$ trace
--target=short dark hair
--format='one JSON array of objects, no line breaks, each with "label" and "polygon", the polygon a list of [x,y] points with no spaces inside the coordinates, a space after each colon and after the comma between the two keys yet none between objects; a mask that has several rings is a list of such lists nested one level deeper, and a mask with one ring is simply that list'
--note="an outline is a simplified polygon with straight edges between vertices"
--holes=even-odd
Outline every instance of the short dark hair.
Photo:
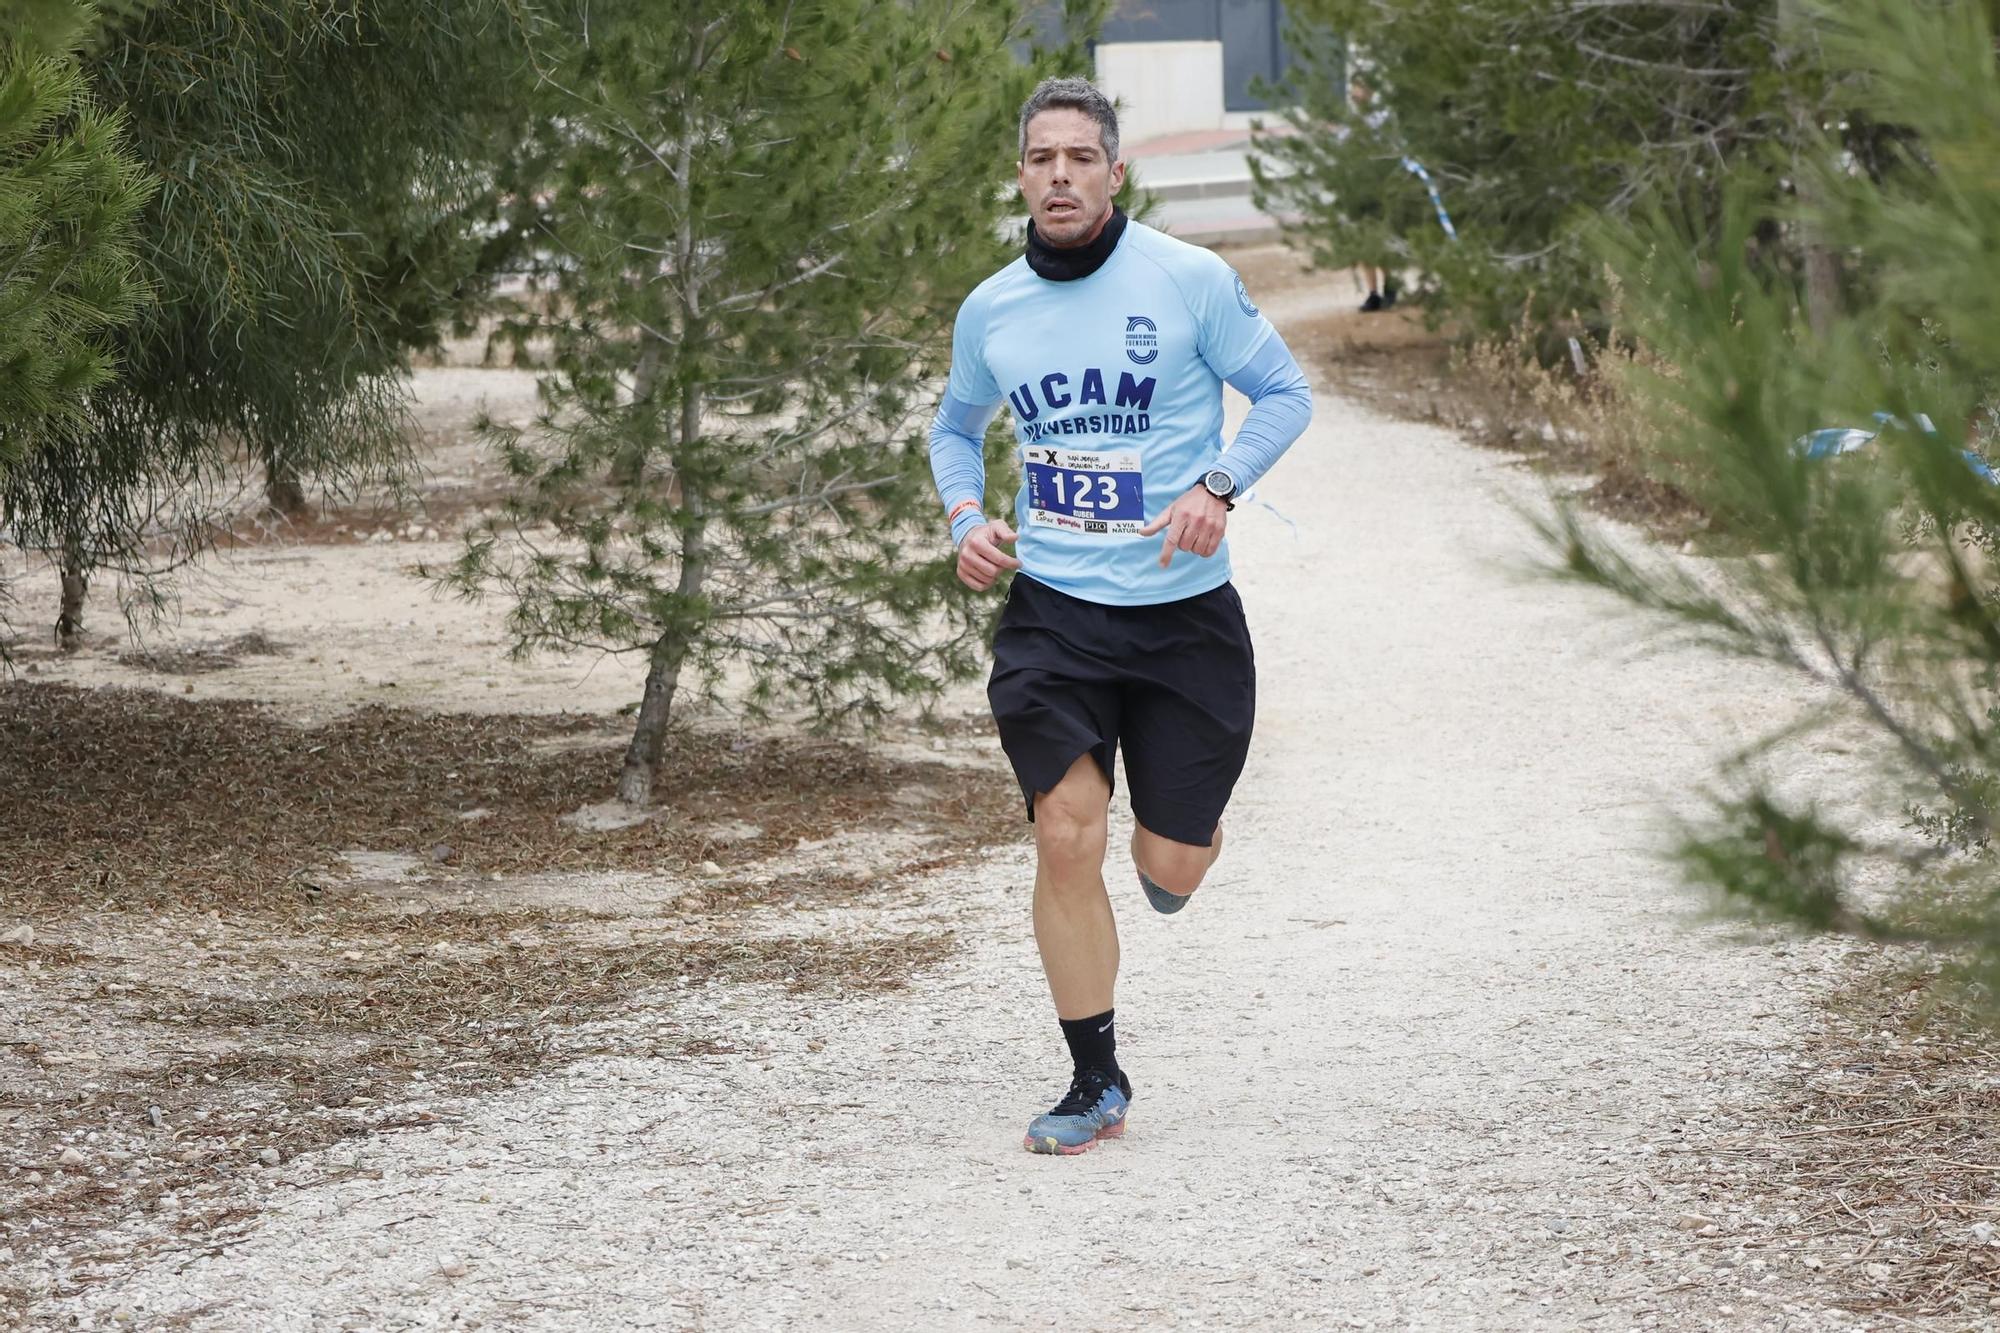
[{"label": "short dark hair", "polygon": [[1089,81],[1080,77],[1047,78],[1036,87],[1021,109],[1019,125],[1021,157],[1025,158],[1029,123],[1034,116],[1051,109],[1076,109],[1088,115],[1098,124],[1101,144],[1108,162],[1118,162],[1120,142],[1116,111],[1109,99]]}]

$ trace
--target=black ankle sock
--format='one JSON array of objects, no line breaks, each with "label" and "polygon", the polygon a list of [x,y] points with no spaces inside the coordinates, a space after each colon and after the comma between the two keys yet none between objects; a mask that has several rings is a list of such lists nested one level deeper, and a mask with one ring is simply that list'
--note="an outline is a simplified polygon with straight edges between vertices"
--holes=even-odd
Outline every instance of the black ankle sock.
[{"label": "black ankle sock", "polygon": [[1115,1050],[1114,1010],[1107,1009],[1103,1013],[1082,1019],[1059,1021],[1077,1070],[1094,1068],[1110,1072],[1118,1072]]}]

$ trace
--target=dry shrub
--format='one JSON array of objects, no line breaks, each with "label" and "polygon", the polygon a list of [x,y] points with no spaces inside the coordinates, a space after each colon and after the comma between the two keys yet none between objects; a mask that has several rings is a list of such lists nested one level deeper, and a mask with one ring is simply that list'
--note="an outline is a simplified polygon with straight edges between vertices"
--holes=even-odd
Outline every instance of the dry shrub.
[{"label": "dry shrub", "polygon": [[1538,329],[1525,322],[1504,336],[1477,339],[1453,352],[1448,373],[1450,392],[1441,399],[1442,419],[1485,445],[1525,453],[1551,469],[1595,476],[1586,500],[1612,516],[1642,523],[1664,536],[1681,540],[1707,527],[1706,515],[1684,492],[1663,479],[1652,407],[1641,401],[1633,384],[1640,374],[1672,373],[1653,352],[1617,330],[1617,281],[1612,278],[1612,321],[1601,334],[1574,317],[1566,329]]},{"label": "dry shrub", "polygon": [[1543,330],[1524,324],[1502,336],[1468,339],[1462,329],[1429,325],[1419,311],[1406,308],[1362,316],[1345,307],[1291,320],[1286,333],[1299,357],[1312,365],[1314,380],[1390,416],[1444,425],[1480,445],[1526,455],[1548,470],[1594,476],[1585,498],[1593,507],[1614,517],[1641,523],[1676,543],[1706,530],[1708,518],[1685,494],[1665,482],[1653,456],[1653,427],[1631,384],[1631,371],[1665,371],[1661,362],[1612,325],[1604,334],[1591,333],[1579,317],[1562,329]]}]

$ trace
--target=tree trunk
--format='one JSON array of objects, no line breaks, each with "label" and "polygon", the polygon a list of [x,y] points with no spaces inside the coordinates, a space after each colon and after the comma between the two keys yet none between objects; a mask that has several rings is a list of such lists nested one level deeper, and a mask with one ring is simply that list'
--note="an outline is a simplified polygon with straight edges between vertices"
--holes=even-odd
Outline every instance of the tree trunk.
[{"label": "tree trunk", "polygon": [[[682,663],[700,631],[684,624],[669,627],[654,645],[633,738],[627,750],[618,785],[618,798],[627,805],[642,805],[651,799]],[[680,570],[676,591],[684,606],[700,592],[706,576],[704,496],[687,483],[684,451],[692,449],[699,437],[703,399],[699,385],[687,385],[680,393],[674,470],[681,480],[681,506],[688,520],[683,532]],[[692,150],[694,132],[682,136],[678,176],[682,203],[673,272],[679,283],[679,342],[684,346],[699,344],[702,328],[701,281],[694,228]],[[635,402],[656,392],[660,363],[660,345],[649,335],[635,366]],[[644,464],[643,450],[624,453],[614,463],[614,479],[621,469],[631,468],[633,481]],[[694,66],[700,66],[705,48],[703,38],[696,36]]]},{"label": "tree trunk", "polygon": [[295,520],[305,518],[310,512],[300,481],[295,472],[274,458],[266,458],[266,494],[268,509],[285,518]]},{"label": "tree trunk", "polygon": [[[645,341],[635,364],[632,402],[636,405],[648,401],[656,389],[662,358],[658,341],[649,334],[641,334]],[[610,478],[613,485],[625,490],[636,486],[643,476],[647,453],[642,444],[628,443],[613,461]]]},{"label": "tree trunk", "polygon": [[[693,643],[694,631],[676,626],[655,642],[632,740],[628,746],[618,785],[618,800],[634,807],[650,802],[678,682],[679,671]],[[701,521],[702,503],[698,492],[684,495],[683,503],[695,519],[684,538],[677,594],[689,600],[699,592],[706,577],[705,524]],[[699,396],[691,389],[683,406],[683,422],[692,413],[698,415]]]},{"label": "tree trunk", "polygon": [[[1808,235],[1806,245],[1807,309],[1810,326],[1815,336],[1822,339],[1829,336],[1839,315],[1841,304],[1840,271],[1838,256],[1815,236]],[[1809,187],[1801,186],[1801,200],[1809,206],[1814,202]]]},{"label": "tree trunk", "polygon": [[[1807,314],[1810,328],[1818,339],[1829,336],[1839,315],[1841,300],[1839,257],[1818,235],[1809,221],[1800,228],[1805,269]],[[1795,88],[1789,98],[1794,140],[1793,156],[1795,189],[1803,212],[1810,214],[1819,201],[1806,167],[1806,149],[1820,137],[1820,115]],[[1786,65],[1806,59],[1808,38],[1807,17],[1797,0],[1779,0],[1780,39],[1786,50]]]},{"label": "tree trunk", "polygon": [[679,670],[686,653],[686,643],[671,635],[655,646],[633,735],[625,755],[617,790],[619,800],[630,807],[650,803],[678,681]]},{"label": "tree trunk", "polygon": [[62,651],[71,651],[78,647],[84,630],[84,609],[88,588],[90,568],[79,550],[73,546],[65,549],[61,567],[59,615],[55,627],[56,643]]}]

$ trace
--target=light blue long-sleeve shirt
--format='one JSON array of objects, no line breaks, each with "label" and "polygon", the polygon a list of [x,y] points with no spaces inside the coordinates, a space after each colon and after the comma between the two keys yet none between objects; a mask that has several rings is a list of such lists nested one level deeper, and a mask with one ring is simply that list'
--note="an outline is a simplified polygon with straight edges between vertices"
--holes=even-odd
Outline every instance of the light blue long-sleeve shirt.
[{"label": "light blue long-sleeve shirt", "polygon": [[[985,521],[983,434],[1004,401],[1011,409],[1025,480],[1015,500],[1018,557],[1029,576],[1078,598],[1114,605],[1154,604],[1199,595],[1231,577],[1227,544],[1206,559],[1179,552],[1165,570],[1158,563],[1161,539],[1137,533],[1215,467],[1229,473],[1240,495],[1262,477],[1303,431],[1311,416],[1311,392],[1302,370],[1228,265],[1217,255],[1133,222],[1099,270],[1069,283],[1044,280],[1020,258],[980,285],[963,303],[955,326],[951,374],[929,436],[931,464],[956,542]],[[1223,447],[1221,386],[1227,381],[1254,404],[1234,440]]]}]

